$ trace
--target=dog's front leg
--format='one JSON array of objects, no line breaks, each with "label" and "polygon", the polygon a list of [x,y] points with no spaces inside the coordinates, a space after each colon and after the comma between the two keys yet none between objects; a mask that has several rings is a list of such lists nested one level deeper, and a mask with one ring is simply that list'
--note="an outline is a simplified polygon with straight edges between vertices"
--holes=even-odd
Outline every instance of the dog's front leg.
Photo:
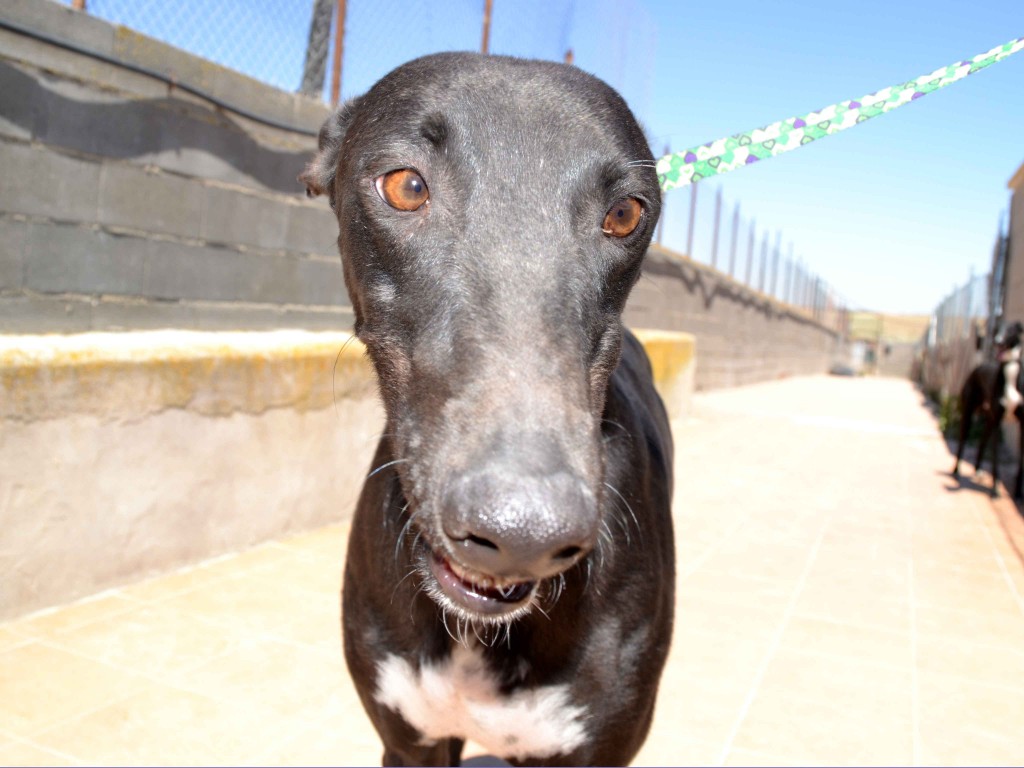
[{"label": "dog's front leg", "polygon": [[382,766],[461,766],[461,755],[464,744],[462,740],[456,739],[447,739],[430,746],[416,747],[410,748],[405,744],[401,750],[386,745],[382,760]]},{"label": "dog's front leg", "polygon": [[997,408],[993,411],[998,417],[991,426],[992,434],[992,454],[991,458],[992,468],[992,485],[991,494],[993,498],[997,498],[1000,494],[999,487],[999,461],[1000,447],[1002,432],[1002,427],[1003,409]]}]

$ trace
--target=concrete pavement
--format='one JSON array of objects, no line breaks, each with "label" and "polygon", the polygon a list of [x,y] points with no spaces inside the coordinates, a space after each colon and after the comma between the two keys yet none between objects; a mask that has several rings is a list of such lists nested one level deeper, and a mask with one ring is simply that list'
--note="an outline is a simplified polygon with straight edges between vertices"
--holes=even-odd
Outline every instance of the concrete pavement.
[{"label": "concrete pavement", "polygon": [[953,461],[919,393],[906,380],[817,377],[782,381],[698,395],[693,418],[675,429],[678,448],[676,514],[680,565],[677,628],[654,731],[636,763],[767,764],[1020,764],[1024,759],[1024,616],[1021,518],[1008,499],[993,503],[979,485],[955,483],[947,474]]},{"label": "concrete pavement", "polygon": [[[993,503],[979,485],[950,480],[951,457],[921,396],[904,380],[811,377],[697,394],[690,417],[674,424],[677,452],[676,533],[679,557],[677,625],[652,731],[636,765],[868,765],[1021,764],[1024,760],[1024,563],[1024,524],[1007,499]],[[339,566],[348,528],[336,525],[109,592],[83,602],[0,626],[0,764],[375,764],[381,752],[343,669],[337,641]]]}]

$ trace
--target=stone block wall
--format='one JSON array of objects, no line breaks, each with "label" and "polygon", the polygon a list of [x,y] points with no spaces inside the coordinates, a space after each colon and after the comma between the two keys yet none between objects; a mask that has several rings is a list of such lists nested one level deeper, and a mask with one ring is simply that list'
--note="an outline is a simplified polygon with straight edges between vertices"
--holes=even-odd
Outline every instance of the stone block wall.
[{"label": "stone block wall", "polygon": [[[296,177],[315,149],[315,135],[329,111],[321,102],[278,90],[145,37],[47,0],[8,0],[0,9],[0,68],[0,238],[0,329],[7,332],[71,332],[160,328],[227,329],[286,327],[344,329],[352,320],[335,243],[337,224],[324,200],[307,200]],[[128,67],[138,67],[203,89],[214,98],[287,127],[263,125]],[[87,48],[107,61],[67,48]],[[36,39],[26,33],[45,35],[52,43]]]}]

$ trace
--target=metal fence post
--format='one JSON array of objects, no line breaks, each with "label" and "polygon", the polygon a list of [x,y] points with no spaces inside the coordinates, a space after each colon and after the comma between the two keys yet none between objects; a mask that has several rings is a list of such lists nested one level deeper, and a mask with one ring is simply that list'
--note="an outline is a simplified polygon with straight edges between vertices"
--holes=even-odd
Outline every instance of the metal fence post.
[{"label": "metal fence post", "polygon": [[766,271],[768,254],[768,233],[763,233],[760,255],[760,261],[758,285],[758,289],[761,293],[765,292]]},{"label": "metal fence post", "polygon": [[776,293],[778,270],[780,254],[781,240],[781,231],[777,231],[776,236],[776,240],[772,258],[771,285],[770,295],[777,299]]},{"label": "metal fence post", "polygon": [[337,105],[340,99],[344,42],[344,38],[346,15],[346,0],[338,0],[335,23],[335,40],[332,69],[331,104]]},{"label": "metal fence post", "polygon": [[744,284],[750,288],[752,276],[752,268],[754,247],[756,223],[756,220],[751,219],[748,242],[748,249]]},{"label": "metal fence post", "polygon": [[787,258],[785,262],[784,271],[783,293],[782,300],[786,303],[791,303],[791,297],[790,293],[792,273],[793,251],[793,245],[790,241]]},{"label": "metal fence post", "polygon": [[692,259],[693,257],[693,250],[694,232],[696,211],[697,195],[697,184],[690,184],[690,203],[687,240],[686,257]]},{"label": "metal fence post", "polygon": [[482,34],[481,53],[485,54],[489,54],[489,37],[493,5],[493,0],[484,0],[484,4],[483,27]]},{"label": "metal fence post", "polygon": [[722,189],[719,187],[716,195],[713,236],[711,258],[711,266],[717,269],[717,260],[719,240],[722,202]]},{"label": "metal fence post", "polygon": [[738,201],[734,208],[732,231],[732,238],[730,251],[729,272],[730,277],[735,277],[735,266],[740,220],[740,207]]}]

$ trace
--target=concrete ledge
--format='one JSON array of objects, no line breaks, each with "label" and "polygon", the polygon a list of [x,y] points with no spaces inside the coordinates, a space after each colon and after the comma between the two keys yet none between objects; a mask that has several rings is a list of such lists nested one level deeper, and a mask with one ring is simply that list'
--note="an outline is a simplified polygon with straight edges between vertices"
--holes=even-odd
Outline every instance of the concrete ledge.
[{"label": "concrete ledge", "polygon": [[204,416],[227,416],[237,412],[257,415],[271,408],[288,408],[303,411],[327,408],[336,398],[373,397],[376,390],[372,372],[365,360],[363,347],[351,334],[292,331],[209,333],[205,332],[164,330],[128,333],[89,333],[73,335],[0,336],[0,419],[35,421],[77,415],[96,416],[106,420],[134,420],[169,409],[180,409]]},{"label": "concrete ledge", "polygon": [[[284,535],[345,519],[353,508],[383,424],[374,375],[360,343],[347,333],[290,331],[215,333],[185,331],[0,336],[0,574],[0,619],[21,614]],[[693,380],[694,342],[687,334],[640,331],[670,415],[685,413]]]},{"label": "concrete ledge", "polygon": [[644,346],[651,362],[656,388],[664,401],[670,418],[682,418],[689,412],[694,388],[696,353],[696,341],[694,336],[687,333],[657,330],[634,329],[635,334]]}]

